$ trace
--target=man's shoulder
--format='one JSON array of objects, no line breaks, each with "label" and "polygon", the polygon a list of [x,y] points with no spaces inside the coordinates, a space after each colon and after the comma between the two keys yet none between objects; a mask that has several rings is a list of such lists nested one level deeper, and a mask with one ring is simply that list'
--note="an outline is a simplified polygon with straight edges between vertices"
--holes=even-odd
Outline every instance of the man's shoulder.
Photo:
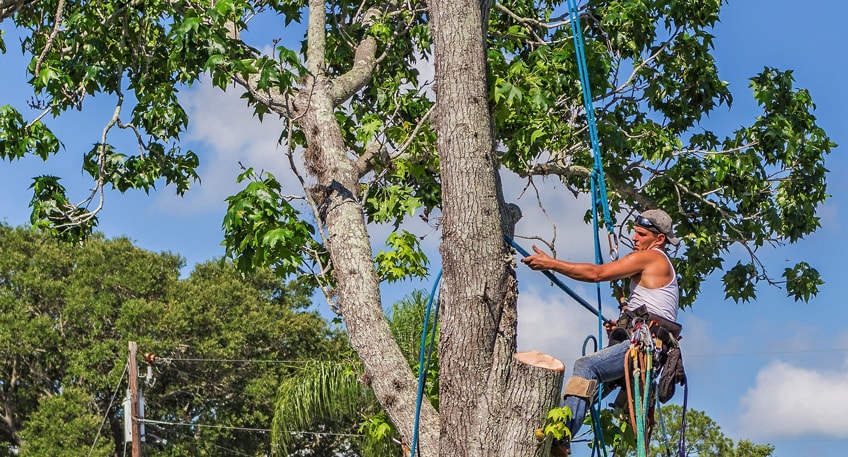
[{"label": "man's shoulder", "polygon": [[665,252],[659,249],[652,248],[652,249],[632,251],[628,256],[632,256],[633,259],[664,259],[668,257]]}]

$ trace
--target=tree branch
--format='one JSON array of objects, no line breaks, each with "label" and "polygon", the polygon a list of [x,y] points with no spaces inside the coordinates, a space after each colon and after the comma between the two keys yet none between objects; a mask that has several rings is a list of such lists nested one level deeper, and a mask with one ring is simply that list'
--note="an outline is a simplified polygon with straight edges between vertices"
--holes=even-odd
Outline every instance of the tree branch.
[{"label": "tree branch", "polygon": [[318,78],[324,76],[324,62],[326,54],[326,17],[325,4],[324,0],[309,0],[309,25],[307,29],[307,39],[308,45],[306,53],[306,67],[313,77]]},{"label": "tree branch", "polygon": [[4,19],[8,18],[12,16],[16,13],[35,3],[37,0],[0,0],[0,23]]},{"label": "tree branch", "polygon": [[48,36],[43,49],[36,62],[33,73],[34,77],[38,78],[43,61],[47,54],[50,50],[59,31],[62,17],[64,10],[65,0],[59,0],[57,6],[55,14],[53,27],[49,36]]},{"label": "tree branch", "polygon": [[[336,78],[333,82],[330,91],[330,98],[335,106],[347,99],[365,86],[372,77],[377,61],[376,57],[377,45],[377,40],[372,36],[367,36],[357,45],[354,56],[354,63],[352,69]],[[371,8],[365,14],[363,22],[366,26],[378,16],[380,12],[375,8]]]},{"label": "tree branch", "polygon": [[496,2],[495,7],[518,23],[523,25],[532,35],[537,42],[533,44],[543,45],[548,43],[542,37],[537,34],[535,27],[542,28],[551,28],[549,25],[533,18],[526,18],[518,15],[509,9],[500,2]]},{"label": "tree branch", "polygon": [[363,176],[373,169],[374,161],[377,156],[384,157],[389,160],[395,160],[401,157],[406,151],[416,137],[418,133],[428,121],[435,107],[434,103],[417,123],[413,130],[402,144],[396,149],[390,153],[387,152],[385,147],[382,143],[375,141],[371,143],[366,147],[365,152],[357,159],[356,166],[359,171],[359,177]]}]

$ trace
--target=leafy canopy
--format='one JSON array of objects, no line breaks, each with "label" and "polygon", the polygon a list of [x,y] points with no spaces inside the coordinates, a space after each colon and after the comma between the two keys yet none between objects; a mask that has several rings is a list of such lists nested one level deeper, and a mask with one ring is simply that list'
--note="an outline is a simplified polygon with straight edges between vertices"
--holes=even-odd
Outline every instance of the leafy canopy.
[{"label": "leafy canopy", "polygon": [[[723,280],[727,297],[739,301],[754,299],[758,281],[784,285],[789,296],[806,301],[815,295],[822,282],[816,269],[802,261],[775,277],[758,258],[758,250],[765,245],[777,246],[794,242],[816,230],[820,225],[816,210],[827,199],[824,159],[835,145],[817,124],[809,91],[795,87],[792,71],[767,68],[750,79],[750,89],[763,112],[748,125],[726,133],[710,131],[701,123],[719,106],[730,106],[733,100],[728,84],[720,79],[714,58],[712,29],[720,17],[721,0],[690,2],[664,1],[596,1],[583,6],[580,16],[586,42],[585,49],[610,202],[624,236],[630,213],[660,207],[671,215],[685,246],[675,267],[681,277],[682,305],[692,305],[704,279],[716,270],[724,270]],[[529,178],[556,174],[569,189],[588,193],[592,161],[570,24],[562,19],[563,2],[518,1],[498,3],[490,22],[491,97],[503,166]]]},{"label": "leafy canopy", "polygon": [[[96,190],[80,204],[67,195],[59,176],[34,177],[31,223],[72,241],[89,236],[104,202],[103,188],[149,190],[161,182],[183,195],[196,180],[202,154],[182,148],[182,135],[190,121],[177,94],[203,77],[222,89],[237,83],[260,120],[276,113],[284,119],[280,137],[305,188],[298,198],[307,203],[295,211],[272,175],[243,174],[246,189],[229,199],[230,209],[224,220],[228,252],[242,268],[271,265],[279,274],[329,272],[318,195],[310,194],[308,180],[318,171],[299,120],[289,103],[312,85],[304,57],[309,45],[304,23],[309,10],[303,1],[228,0],[187,2],[139,1],[63,2],[48,0],[0,12],[4,21],[13,21],[26,55],[33,97],[28,111],[9,106],[0,109],[0,157],[12,161],[30,153],[47,160],[63,147],[48,121],[72,109],[84,109],[90,97],[113,101],[115,109],[87,151],[76,151]],[[750,90],[763,111],[748,124],[728,133],[709,130],[702,122],[718,107],[732,105],[733,97],[713,58],[713,27],[719,19],[722,0],[687,1],[591,1],[581,6],[580,15],[611,203],[622,235],[633,212],[660,206],[671,214],[685,243],[677,262],[686,307],[694,302],[703,280],[719,269],[728,297],[742,302],[755,298],[758,282],[780,285],[796,300],[811,300],[822,283],[818,270],[803,261],[774,273],[759,259],[760,248],[795,242],[819,228],[818,207],[827,199],[825,157],[835,146],[816,121],[810,92],[795,86],[792,70],[768,68],[750,78]],[[341,87],[355,76],[363,43],[376,43],[364,84],[332,100],[348,156],[359,172],[366,221],[397,226],[410,215],[437,216],[441,197],[438,163],[430,121],[432,101],[420,71],[430,54],[430,36],[423,3],[339,1],[324,3],[325,34],[320,44],[320,68]],[[501,165],[537,183],[540,176],[555,176],[574,192],[588,192],[591,163],[571,35],[562,0],[496,2],[488,23],[490,100]],[[422,275],[428,265],[413,235],[395,235],[374,265],[383,280]],[[253,24],[278,23],[271,54],[257,51],[265,46]],[[296,158],[300,147],[306,150],[303,167]],[[315,213],[314,218],[299,211],[308,207]]]}]

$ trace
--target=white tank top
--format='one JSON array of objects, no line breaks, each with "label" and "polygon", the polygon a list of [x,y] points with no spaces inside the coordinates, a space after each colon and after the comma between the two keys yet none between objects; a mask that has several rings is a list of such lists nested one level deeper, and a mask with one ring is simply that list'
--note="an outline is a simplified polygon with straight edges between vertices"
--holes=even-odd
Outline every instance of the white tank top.
[{"label": "white tank top", "polygon": [[654,289],[643,287],[631,281],[631,291],[627,309],[632,310],[644,305],[648,311],[653,314],[671,321],[676,322],[679,298],[679,289],[676,274],[674,268],[665,252],[660,249],[654,248],[665,256],[672,269],[673,277],[670,283],[662,287]]}]

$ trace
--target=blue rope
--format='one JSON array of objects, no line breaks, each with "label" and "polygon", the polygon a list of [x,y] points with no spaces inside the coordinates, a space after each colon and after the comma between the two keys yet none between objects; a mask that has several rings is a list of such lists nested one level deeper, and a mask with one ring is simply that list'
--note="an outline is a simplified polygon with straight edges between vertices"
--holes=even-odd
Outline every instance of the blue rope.
[{"label": "blue rope", "polygon": [[597,338],[593,335],[588,335],[584,341],[582,348],[582,355],[585,356],[587,355],[587,345],[590,341],[594,343],[594,348],[593,352],[597,352],[599,348]]},{"label": "blue rope", "polygon": [[681,422],[681,427],[679,440],[678,445],[678,457],[686,457],[687,453],[685,447],[685,436],[687,423],[686,418],[688,398],[688,380],[684,384],[684,396],[682,409]]},{"label": "blue rope", "polygon": [[[587,118],[587,123],[593,155],[593,169],[590,180],[592,199],[592,214],[595,250],[596,264],[603,264],[603,258],[600,247],[598,206],[600,206],[611,243],[614,238],[614,228],[610,214],[596,123],[584,47],[584,42],[581,29],[576,0],[568,0],[570,21],[572,27],[574,44],[577,61],[578,71],[581,82],[583,100]],[[598,305],[598,341],[602,346],[603,325],[601,291],[600,283],[596,283],[596,290]],[[600,444],[606,456],[606,449],[602,433],[598,433],[600,426],[599,412],[592,406],[593,424],[596,430],[595,439]],[[598,411],[603,394],[602,386],[598,388],[597,398]]]},{"label": "blue rope", "polygon": [[[597,401],[590,404],[589,409],[591,416],[593,430],[601,430],[600,410],[600,406],[602,398],[602,386],[599,386]],[[598,456],[600,456],[602,451],[605,457],[607,454],[603,434],[594,433],[593,441],[594,445],[592,449],[591,456],[594,457],[597,450]],[[584,341],[582,349],[582,355],[587,356],[587,345],[590,341],[594,342],[594,352],[599,351],[599,340],[593,335],[589,335]]]},{"label": "blue rope", "polygon": [[[591,455],[594,457],[597,449],[599,457],[603,451],[603,456],[607,456],[607,452],[602,433],[595,433],[593,439],[594,446],[593,446]],[[596,430],[601,430],[600,407],[600,403],[594,403],[589,406],[593,428]]]},{"label": "blue rope", "polygon": [[[585,308],[597,316],[604,322],[610,322],[610,320],[603,316],[601,312],[590,304],[584,299],[578,295],[553,274],[549,271],[543,270],[542,273],[563,291]],[[509,237],[505,236],[504,239],[524,257],[530,256],[530,253],[517,244]]]},{"label": "blue rope", "polygon": [[433,303],[438,300],[436,296],[442,273],[441,269],[437,275],[433,285],[426,309],[422,332],[419,360],[418,386],[413,434],[410,453],[410,457],[414,457],[418,442],[420,413],[423,397],[424,381],[426,373],[429,369],[430,357],[434,345],[436,321],[438,317],[438,307],[437,305],[433,323],[434,330],[431,339],[431,343],[429,349],[425,349],[426,345],[430,315]]},{"label": "blue rope", "polygon": [[[666,453],[666,457],[672,457],[670,446],[670,441],[668,433],[665,425],[664,418],[661,405],[658,396],[655,403],[657,413],[659,417],[659,423],[661,428],[661,432],[663,436],[663,443],[665,447]],[[653,388],[656,389],[658,388],[656,382],[654,382]]]},{"label": "blue rope", "polygon": [[591,181],[593,188],[592,192],[593,196],[594,211],[596,212],[598,200],[600,200],[604,218],[608,232],[613,233],[614,229],[606,196],[607,195],[596,122],[593,103],[589,81],[588,72],[584,48],[584,44],[576,0],[568,0],[570,19],[572,28],[579,75],[581,82],[583,100],[587,118],[587,123],[594,160],[594,167]]},{"label": "blue rope", "polygon": [[[610,214],[596,123],[594,113],[594,109],[589,82],[587,66],[584,49],[584,42],[577,7],[576,0],[568,0],[570,18],[579,74],[581,82],[583,100],[587,118],[587,122],[594,159],[594,165],[590,181],[593,204],[592,218],[593,222],[596,264],[603,264],[603,259],[600,247],[598,209],[600,205],[608,233],[614,234],[614,228]],[[598,327],[599,343],[602,347],[603,322],[600,316],[602,312],[601,305],[601,290],[600,283],[596,284],[599,315]]]}]

